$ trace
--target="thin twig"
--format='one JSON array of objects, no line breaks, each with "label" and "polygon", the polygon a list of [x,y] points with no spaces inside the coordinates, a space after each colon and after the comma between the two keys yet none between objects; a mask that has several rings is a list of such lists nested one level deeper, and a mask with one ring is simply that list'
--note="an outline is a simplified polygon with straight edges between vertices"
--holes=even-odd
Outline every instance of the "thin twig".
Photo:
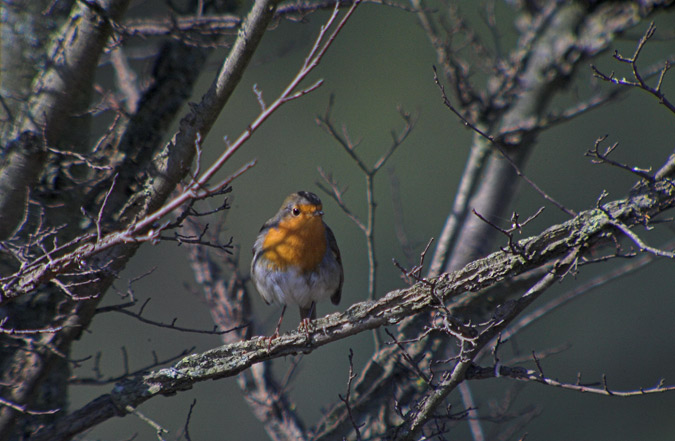
[{"label": "thin twig", "polygon": [[191,420],[193,410],[196,405],[197,401],[195,397],[190,405],[188,413],[183,430],[186,441],[192,441],[191,438],[189,431],[189,424]]},{"label": "thin twig", "polygon": [[653,37],[656,29],[652,21],[648,28],[640,39],[632,57],[624,57],[615,50],[614,58],[620,62],[626,63],[630,65],[635,82],[624,78],[615,78],[613,71],[609,76],[603,73],[592,64],[591,67],[595,76],[605,81],[618,85],[634,87],[644,90],[657,98],[659,103],[663,105],[675,114],[675,104],[669,101],[661,90],[665,76],[672,66],[671,60],[666,60],[660,74],[655,87],[649,86],[645,81],[637,66],[637,62],[640,54],[649,39]]},{"label": "thin twig", "polygon": [[346,393],[344,397],[340,394],[338,395],[340,400],[344,403],[349,416],[356,435],[356,439],[360,441],[362,439],[359,426],[356,422],[356,420],[353,416],[351,411],[350,398],[352,385],[353,381],[357,376],[354,372],[353,359],[353,351],[350,347],[349,354],[349,369],[347,385],[347,389]]},{"label": "thin twig", "polygon": [[134,415],[154,429],[157,437],[159,441],[164,441],[164,435],[170,433],[170,432],[152,419],[148,417],[139,411],[135,408],[131,406],[127,406],[125,410],[129,413]]},{"label": "thin twig", "polygon": [[165,323],[145,318],[142,314],[145,307],[148,303],[150,299],[148,298],[143,304],[138,313],[133,312],[126,309],[134,304],[127,303],[123,305],[117,305],[97,308],[96,313],[117,312],[132,317],[141,322],[147,324],[161,328],[169,329],[181,332],[190,333],[212,335],[221,335],[237,331],[247,326],[243,325],[227,330],[217,330],[216,328],[209,330],[203,330],[178,326],[176,324],[177,318],[175,318],[169,323]]},{"label": "thin twig", "polygon": [[0,406],[8,407],[14,410],[24,414],[31,415],[51,415],[57,413],[62,409],[53,409],[42,411],[40,411],[29,409],[26,406],[11,402],[1,397],[0,398]]},{"label": "thin twig", "polygon": [[93,370],[97,374],[93,377],[76,377],[68,379],[68,383],[72,385],[104,385],[118,382],[134,376],[179,360],[193,352],[195,348],[194,346],[183,350],[176,354],[160,360],[153,351],[154,358],[153,362],[132,371],[127,368],[123,374],[113,377],[103,378],[103,377],[100,367],[100,353],[97,355],[95,365]]},{"label": "thin twig", "polygon": [[[366,205],[367,213],[365,223],[352,214],[342,200],[341,193],[337,184],[331,176],[319,169],[321,175],[331,188],[328,194],[332,196],[344,212],[348,214],[355,223],[363,232],[366,239],[367,253],[369,266],[368,281],[368,297],[370,301],[376,299],[377,264],[375,248],[375,223],[376,207],[374,183],[375,176],[406,139],[414,127],[416,119],[400,108],[398,110],[404,122],[404,126],[399,133],[392,132],[392,142],[388,150],[370,167],[363,160],[355,151],[355,146],[347,135],[343,136],[336,130],[331,118],[331,111],[334,100],[332,95],[324,115],[316,118],[317,124],[333,137],[364,174],[366,183]],[[376,348],[380,347],[382,341],[375,330],[373,334]],[[323,186],[319,186],[322,190],[326,190]]]},{"label": "thin twig", "polygon": [[[614,270],[596,277],[568,292],[558,296],[524,316],[507,328],[502,334],[503,340],[507,340],[520,331],[552,311],[556,310],[567,303],[600,287],[623,276],[628,275],[642,268],[653,261],[656,256],[653,254],[646,254],[619,267]],[[664,247],[671,250],[675,244],[672,242]]]},{"label": "thin twig", "polygon": [[513,319],[553,284],[566,274],[570,266],[574,265],[579,256],[580,249],[574,249],[566,256],[557,262],[555,269],[547,274],[526,292],[517,302],[513,302],[511,306],[495,313],[493,321],[489,322],[473,345],[463,345],[461,359],[454,367],[444,380],[433,389],[419,402],[423,403],[418,410],[413,411],[411,417],[403,425],[403,431],[405,435],[401,439],[407,441],[417,439],[425,424],[450,393],[464,380],[468,370],[473,364],[473,360],[485,345],[499,334],[509,322]]},{"label": "thin twig", "polygon": [[588,150],[584,155],[595,158],[592,162],[597,164],[602,163],[606,163],[628,171],[652,183],[656,178],[650,173],[652,169],[643,169],[636,167],[627,165],[613,160],[608,157],[618,146],[617,142],[608,147],[604,152],[600,152],[599,148],[600,144],[609,136],[605,135],[595,140],[593,149]]},{"label": "thin twig", "polygon": [[[491,145],[497,149],[504,159],[506,159],[518,176],[522,178],[526,183],[545,199],[553,204],[561,210],[571,216],[576,216],[575,212],[557,201],[542,189],[533,181],[522,172],[520,168],[506,152],[503,147],[503,137],[496,138],[488,134],[466,118],[462,113],[457,110],[451,102],[446,93],[444,87],[440,82],[434,66],[434,80],[441,92],[442,98],[444,103],[465,125],[485,139],[490,142]],[[509,134],[510,132],[505,133]]]},{"label": "thin twig", "polygon": [[672,259],[675,259],[675,252],[668,251],[655,248],[648,245],[643,242],[641,238],[627,227],[624,223],[611,219],[610,219],[609,223],[619,230],[631,240],[638,247],[640,251],[645,251],[660,257],[664,257]]},{"label": "thin twig", "polygon": [[665,386],[665,379],[660,379],[658,383],[653,387],[622,391],[611,389],[608,384],[606,375],[603,373],[601,381],[589,384],[581,384],[580,380],[581,376],[579,373],[576,383],[568,383],[553,379],[545,376],[537,359],[537,370],[529,370],[518,367],[501,366],[498,369],[494,366],[486,367],[479,367],[473,366],[466,379],[473,380],[487,379],[498,377],[538,383],[558,388],[585,393],[589,393],[607,396],[622,397],[631,397],[675,391],[675,385]]}]

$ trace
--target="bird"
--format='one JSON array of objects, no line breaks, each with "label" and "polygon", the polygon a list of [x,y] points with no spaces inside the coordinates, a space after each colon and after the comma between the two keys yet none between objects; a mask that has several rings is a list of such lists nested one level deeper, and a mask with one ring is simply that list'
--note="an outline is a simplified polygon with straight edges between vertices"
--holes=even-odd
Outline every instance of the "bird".
[{"label": "bird", "polygon": [[308,337],[311,320],[316,319],[316,303],[329,298],[335,306],[340,302],[344,278],[341,256],[334,233],[323,220],[324,213],[321,200],[316,194],[306,191],[298,191],[287,196],[276,214],[263,225],[253,246],[253,256],[251,266],[251,278],[256,288],[265,302],[284,305],[275,331],[269,339],[278,338],[280,328],[287,305],[296,303],[299,307],[301,320],[300,328],[304,327]]}]

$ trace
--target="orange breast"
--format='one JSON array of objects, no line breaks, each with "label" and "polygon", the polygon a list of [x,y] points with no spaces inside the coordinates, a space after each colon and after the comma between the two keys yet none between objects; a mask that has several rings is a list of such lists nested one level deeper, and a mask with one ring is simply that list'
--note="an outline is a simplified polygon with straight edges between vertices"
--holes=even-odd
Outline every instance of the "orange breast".
[{"label": "orange breast", "polygon": [[276,227],[270,229],[263,243],[264,256],[268,259],[273,266],[279,269],[284,269],[291,265],[297,267],[303,272],[313,271],[321,262],[326,252],[326,241],[324,224],[320,216],[314,216],[308,217],[302,216],[281,221]]}]

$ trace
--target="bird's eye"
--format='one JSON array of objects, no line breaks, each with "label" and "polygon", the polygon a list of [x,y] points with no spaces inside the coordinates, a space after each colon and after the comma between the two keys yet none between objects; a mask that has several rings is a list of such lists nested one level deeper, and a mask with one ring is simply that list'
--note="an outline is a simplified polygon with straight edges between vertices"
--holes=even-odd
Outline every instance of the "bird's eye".
[{"label": "bird's eye", "polygon": [[292,213],[294,216],[298,216],[299,215],[301,211],[300,210],[298,207],[293,207],[292,212]]}]

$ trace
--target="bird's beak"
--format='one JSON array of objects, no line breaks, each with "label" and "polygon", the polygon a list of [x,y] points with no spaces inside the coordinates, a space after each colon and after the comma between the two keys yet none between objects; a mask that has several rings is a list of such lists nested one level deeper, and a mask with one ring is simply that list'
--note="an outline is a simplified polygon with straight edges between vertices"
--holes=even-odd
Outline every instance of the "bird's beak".
[{"label": "bird's beak", "polygon": [[324,212],[322,210],[318,210],[314,212],[314,215],[317,216],[323,216]]}]

